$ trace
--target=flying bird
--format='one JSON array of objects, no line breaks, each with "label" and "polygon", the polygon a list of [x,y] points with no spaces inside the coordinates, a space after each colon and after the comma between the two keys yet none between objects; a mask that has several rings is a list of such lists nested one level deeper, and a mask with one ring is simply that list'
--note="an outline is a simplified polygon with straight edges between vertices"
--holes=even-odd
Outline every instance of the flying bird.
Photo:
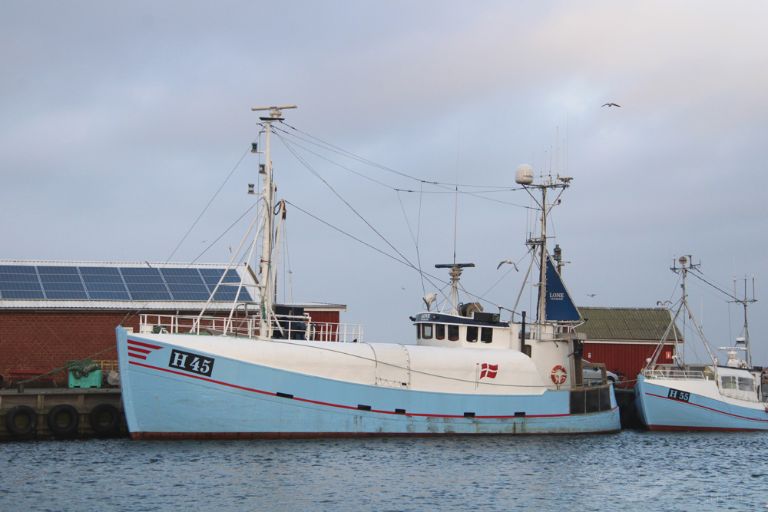
[{"label": "flying bird", "polygon": [[602,107],[617,107],[621,108],[621,105],[620,105],[616,103],[610,102],[602,105]]},{"label": "flying bird", "polygon": [[587,296],[591,298],[593,298],[597,295],[594,293],[588,293]]},{"label": "flying bird", "polygon": [[513,261],[509,260],[502,260],[497,266],[497,270],[500,269],[503,264],[510,264],[514,267],[515,271],[519,271],[519,270],[517,266]]}]

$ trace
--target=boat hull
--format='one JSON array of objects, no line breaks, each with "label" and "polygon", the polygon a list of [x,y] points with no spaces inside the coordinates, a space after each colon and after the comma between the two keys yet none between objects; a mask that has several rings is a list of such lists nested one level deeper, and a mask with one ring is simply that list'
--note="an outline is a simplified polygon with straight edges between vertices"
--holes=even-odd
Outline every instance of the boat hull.
[{"label": "boat hull", "polygon": [[740,401],[717,397],[717,388],[714,381],[699,381],[649,379],[640,374],[635,388],[636,396],[635,403],[641,420],[649,430],[670,431],[690,430],[713,431],[768,431],[768,407],[765,403]]},{"label": "boat hull", "polygon": [[[304,374],[215,355],[215,369],[208,375],[169,365],[175,350],[186,349],[159,342],[154,338],[130,334],[133,349],[129,350],[126,331],[118,328],[118,343],[123,401],[129,430],[133,438],[294,438],[403,435],[538,434],[606,433],[620,430],[619,413],[614,396],[610,392],[610,407],[602,411],[583,414],[570,414],[570,391],[550,390],[536,394],[519,395],[444,393],[368,385]],[[135,351],[143,342],[146,352]]]}]

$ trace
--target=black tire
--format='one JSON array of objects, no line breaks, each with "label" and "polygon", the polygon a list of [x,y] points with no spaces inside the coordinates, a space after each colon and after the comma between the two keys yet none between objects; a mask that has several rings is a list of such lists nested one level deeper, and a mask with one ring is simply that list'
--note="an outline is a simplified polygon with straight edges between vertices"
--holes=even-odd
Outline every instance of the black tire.
[{"label": "black tire", "polygon": [[36,431],[37,423],[37,414],[31,407],[23,405],[12,407],[6,414],[5,421],[5,425],[8,432],[17,437],[23,437],[31,435]]},{"label": "black tire", "polygon": [[79,425],[80,415],[77,409],[71,405],[67,404],[60,404],[51,408],[47,415],[47,424],[50,431],[55,437],[60,438],[72,437],[77,434]]},{"label": "black tire", "polygon": [[92,429],[97,436],[104,436],[114,435],[119,432],[120,422],[120,413],[115,406],[108,404],[99,404],[93,408],[89,414],[89,422]]}]

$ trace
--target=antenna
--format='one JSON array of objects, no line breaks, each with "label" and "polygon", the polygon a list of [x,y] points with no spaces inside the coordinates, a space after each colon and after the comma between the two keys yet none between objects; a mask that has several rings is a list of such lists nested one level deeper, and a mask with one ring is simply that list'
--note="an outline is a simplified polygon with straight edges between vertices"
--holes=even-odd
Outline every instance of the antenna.
[{"label": "antenna", "polygon": [[284,119],[282,115],[282,110],[291,109],[295,109],[299,107],[296,105],[284,105],[280,106],[258,107],[252,107],[251,110],[255,112],[260,111],[270,111],[268,116],[259,117],[263,121],[273,121],[277,120],[281,121]]}]

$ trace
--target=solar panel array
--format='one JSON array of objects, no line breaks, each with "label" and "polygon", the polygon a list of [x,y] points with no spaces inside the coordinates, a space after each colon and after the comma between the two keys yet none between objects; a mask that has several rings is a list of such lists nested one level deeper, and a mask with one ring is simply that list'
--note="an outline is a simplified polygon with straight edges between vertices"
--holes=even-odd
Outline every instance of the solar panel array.
[{"label": "solar panel array", "polygon": [[[54,266],[0,265],[0,299],[99,300],[124,301],[207,301],[223,274],[224,268],[174,268],[122,267]],[[238,296],[239,274],[233,269],[229,269],[214,296],[214,301],[252,300],[250,294],[245,288],[241,288]]]}]

